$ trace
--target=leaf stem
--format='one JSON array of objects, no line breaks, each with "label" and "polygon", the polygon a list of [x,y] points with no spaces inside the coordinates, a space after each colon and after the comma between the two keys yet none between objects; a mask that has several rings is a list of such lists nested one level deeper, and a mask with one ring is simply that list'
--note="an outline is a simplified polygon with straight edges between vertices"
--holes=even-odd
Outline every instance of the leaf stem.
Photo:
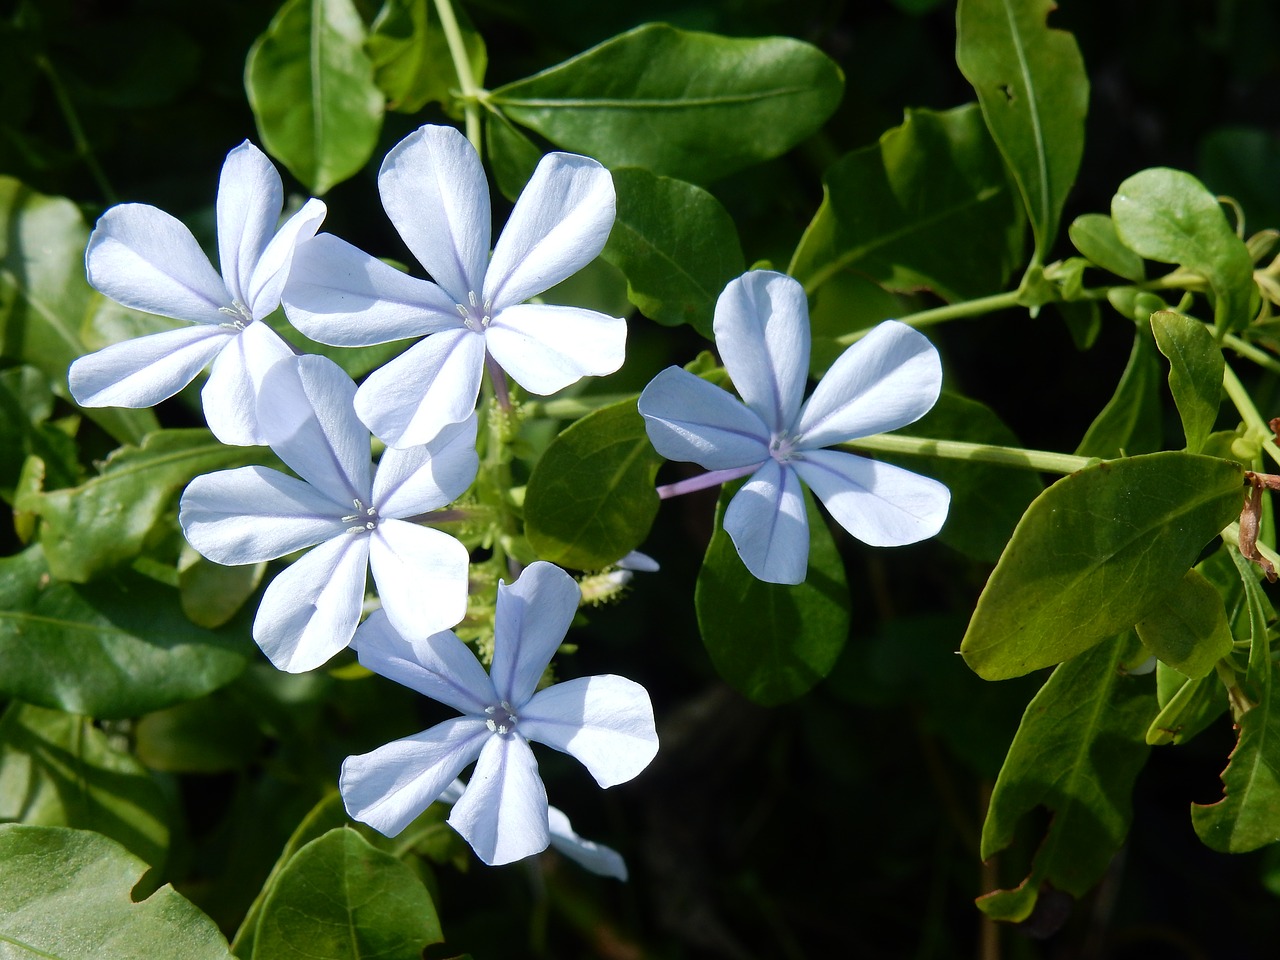
[{"label": "leaf stem", "polygon": [[894,434],[879,434],[839,444],[837,448],[855,452],[896,453],[984,463],[1000,466],[1051,473],[1071,474],[1094,463],[1099,459],[1068,454],[951,440],[942,440]]},{"label": "leaf stem", "polygon": [[[950,304],[946,304],[898,318],[902,322],[915,328],[922,328],[951,320],[976,316],[1020,305],[1020,290],[1014,290],[979,298]],[[836,342],[842,346],[848,346],[869,333],[871,328],[865,328],[836,338]]]},{"label": "leaf stem", "polygon": [[482,155],[482,145],[479,102],[481,90],[473,74],[465,43],[452,4],[452,0],[434,0],[461,89],[467,138],[478,153]]}]

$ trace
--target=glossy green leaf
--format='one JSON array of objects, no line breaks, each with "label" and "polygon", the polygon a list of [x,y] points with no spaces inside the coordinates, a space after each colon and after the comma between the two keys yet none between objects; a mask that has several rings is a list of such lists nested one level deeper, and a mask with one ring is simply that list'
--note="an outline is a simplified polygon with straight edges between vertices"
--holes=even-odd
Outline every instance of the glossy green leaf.
[{"label": "glossy green leaf", "polygon": [[[410,114],[417,113],[429,102],[436,102],[449,106],[456,98],[460,85],[443,31],[431,23],[429,0],[385,0],[372,25],[365,47],[374,69],[375,81],[386,97],[388,109]],[[473,78],[481,84],[487,65],[487,52],[482,38],[469,24],[460,23]],[[461,8],[455,8],[460,20],[465,16]]]},{"label": "glossy green leaf", "polygon": [[206,429],[165,430],[148,435],[139,447],[125,447],[112,454],[102,466],[100,473],[80,486],[25,496],[19,505],[41,517],[40,538],[52,574],[59,579],[82,583],[137,556],[153,526],[174,509],[181,491],[193,477],[219,469],[260,462],[268,455],[258,448],[228,446],[217,442]]},{"label": "glossy green leaf", "polygon": [[0,719],[0,820],[47,826],[64,826],[96,831],[120,843],[135,856],[156,868],[166,861],[169,837],[166,803],[160,789],[135,758],[113,747],[106,736],[89,718],[13,702]]},{"label": "glossy green leaf", "polygon": [[[0,176],[0,358],[37,367],[48,379],[57,395],[70,401],[66,372],[71,362],[87,352],[80,334],[104,298],[90,288],[85,278],[84,253],[89,233],[78,208],[70,200],[42,195],[10,177]],[[85,412],[121,442],[135,442],[158,425],[151,411],[96,407]]]},{"label": "glossy green leaf", "polygon": [[1087,430],[1075,453],[1087,457],[1111,458],[1153,452],[1163,447],[1163,413],[1161,403],[1162,372],[1157,353],[1149,337],[1140,330],[1135,333],[1134,342],[1129,359],[1114,394]]},{"label": "glossy green leaf", "polygon": [[794,586],[758,581],[744,566],[723,526],[724,509],[741,484],[735,483],[722,490],[715,517],[715,531],[708,546],[695,588],[695,608],[703,642],[719,674],[741,693],[758,703],[769,707],[800,697],[830,672],[846,642],[850,621],[850,602],[843,564],[824,518],[806,490],[805,497],[810,536],[809,565],[805,581]]},{"label": "glossy green leaf", "polygon": [[691,182],[706,182],[784,153],[816,131],[838,105],[843,89],[843,77],[837,65],[816,47],[788,37],[745,39],[682,30],[663,24],[645,24],[613,38],[558,65],[492,91],[488,100],[514,122],[532,129],[564,149],[593,156],[609,167],[636,166]]},{"label": "glossy green leaf", "polygon": [[1195,737],[1227,709],[1227,700],[1224,687],[1214,674],[1193,681],[1163,662],[1157,662],[1157,688],[1160,711],[1149,727],[1146,736],[1146,742],[1152,745],[1181,744]]},{"label": "glossy green leaf", "polygon": [[1204,546],[1239,513],[1243,469],[1233,462],[1179,452],[1162,452],[1091,465],[1054,483],[1028,508],[983,590],[960,649],[968,665],[986,679],[1002,679],[1068,660],[1146,617],[1179,583]]},{"label": "glossy green leaf", "polygon": [[1121,669],[1139,647],[1129,631],[1057,668],[1028,706],[992,793],[982,833],[981,856],[985,861],[1014,842],[1020,820],[1041,806],[1053,814],[1028,875],[1016,888],[991,892],[976,901],[985,914],[996,919],[1018,922],[1028,918],[1045,883],[1079,898],[1098,882],[1125,839],[1132,818],[1131,795],[1133,784],[1150,751],[1144,737],[1157,708],[1146,683]]},{"label": "glossy green leaf", "polygon": [[1188,452],[1201,452],[1215,423],[1221,400],[1224,369],[1224,362],[1221,350],[1210,332],[1198,320],[1170,311],[1152,313],[1150,322],[1157,346],[1170,363],[1169,386],[1181,419]]},{"label": "glossy green leaf", "polygon": [[132,717],[204,695],[232,680],[242,670],[252,646],[248,638],[247,617],[217,632],[196,627],[181,614],[175,590],[128,571],[83,587],[51,579],[40,548],[34,545],[16,556],[0,559],[0,695],[39,705],[102,718]]},{"label": "glossy green leaf", "polygon": [[321,195],[362,168],[371,159],[382,124],[384,97],[374,81],[373,65],[364,49],[367,31],[352,0],[287,0],[251,48],[245,66],[245,87],[264,148],[315,194]]},{"label": "glossy green leaf", "polygon": [[394,857],[371,846],[354,830],[341,826],[306,844],[292,856],[274,881],[261,909],[250,958],[263,960],[419,960],[425,945],[443,940],[432,900],[414,872]]},{"label": "glossy green leaf", "polygon": [[960,0],[957,11],[957,65],[976,90],[987,124],[1018,185],[1035,236],[1036,262],[1045,263],[1057,234],[1063,205],[1075,180],[1083,152],[1089,85],[1079,48],[1072,34],[1048,27],[1046,19],[1055,6],[1052,0]]},{"label": "glossy green leaf", "polygon": [[542,150],[536,145],[500,111],[491,106],[484,114],[483,128],[487,155],[498,188],[504,196],[513,201],[519,196],[542,156]]},{"label": "glossy green leaf", "polygon": [[1222,777],[1224,797],[1213,804],[1191,804],[1191,820],[1196,833],[1206,845],[1215,850],[1234,853],[1247,852],[1280,840],[1280,707],[1275,696],[1274,664],[1269,664],[1261,682],[1262,700],[1239,719],[1237,743]]},{"label": "glossy green leaf", "polygon": [[890,289],[912,291],[925,286],[948,300],[974,297],[1000,290],[1021,259],[1025,222],[1011,192],[1003,163],[983,125],[979,109],[972,104],[944,112],[909,110],[903,124],[885,133],[877,144],[849,153],[828,169],[824,177],[824,200],[794,254],[788,271],[812,293],[838,272],[850,270],[867,275]]},{"label": "glossy green leaf", "polygon": [[692,184],[652,174],[642,168],[625,168],[612,171],[617,197],[617,215],[602,257],[626,274],[629,300],[649,318],[667,325],[690,324],[708,339],[712,339],[712,321],[716,300],[728,282],[743,272],[745,264],[736,228],[727,211],[712,194]]},{"label": "glossy green leaf", "polygon": [[1179,265],[1206,277],[1216,297],[1215,322],[1227,329],[1239,329],[1251,320],[1256,293],[1252,275],[1253,263],[1245,243],[1236,234],[1215,196],[1190,174],[1169,168],[1155,168],[1142,171],[1123,181],[1113,198],[1111,211],[1117,233],[1126,245],[1147,259]]},{"label": "glossy green leaf", "polygon": [[47,378],[32,366],[19,366],[0,371],[0,494],[12,503],[22,464],[29,455],[39,456],[45,465],[45,480],[52,486],[70,486],[78,482],[80,469],[77,460],[77,451],[74,439],[65,432],[46,422],[52,413],[53,397]]},{"label": "glossy green leaf", "polygon": [[1074,245],[1090,262],[1122,278],[1141,283],[1145,278],[1144,260],[1120,240],[1111,217],[1103,214],[1085,214],[1076,218],[1069,226],[1068,235]]},{"label": "glossy green leaf", "polygon": [[640,545],[648,534],[660,503],[654,487],[657,470],[664,461],[652,448],[633,397],[599,409],[569,426],[549,445],[530,476],[524,499],[525,535],[540,558],[570,568],[592,570],[606,567]]},{"label": "glossy green leaf", "polygon": [[1212,672],[1216,663],[1232,651],[1234,640],[1228,624],[1222,597],[1211,583],[1195,570],[1188,570],[1180,584],[1157,606],[1136,623],[1136,630],[1144,645],[1161,660],[1191,679],[1198,679]]},{"label": "glossy green leaf", "polygon": [[226,942],[213,921],[168,885],[138,903],[130,894],[147,866],[111,839],[93,832],[65,828],[8,824],[0,826],[0,937],[6,956],[55,960],[230,960]]}]

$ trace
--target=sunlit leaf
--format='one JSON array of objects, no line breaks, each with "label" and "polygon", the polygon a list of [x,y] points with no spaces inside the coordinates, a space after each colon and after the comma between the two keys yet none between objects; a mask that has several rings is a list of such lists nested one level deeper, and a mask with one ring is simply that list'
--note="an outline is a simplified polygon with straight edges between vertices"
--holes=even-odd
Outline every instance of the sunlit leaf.
[{"label": "sunlit leaf", "polygon": [[1157,346],[1170,363],[1169,386],[1182,423],[1188,452],[1201,452],[1213,428],[1221,402],[1224,362],[1221,351],[1211,333],[1198,320],[1170,311],[1152,313],[1151,324]]}]

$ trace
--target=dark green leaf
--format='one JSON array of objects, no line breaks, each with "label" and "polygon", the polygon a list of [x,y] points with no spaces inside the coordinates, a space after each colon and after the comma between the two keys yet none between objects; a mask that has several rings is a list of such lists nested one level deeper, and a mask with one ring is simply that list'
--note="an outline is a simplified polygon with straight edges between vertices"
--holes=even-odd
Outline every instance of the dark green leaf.
[{"label": "dark green leaf", "polygon": [[1198,679],[1212,672],[1216,663],[1232,651],[1234,640],[1228,624],[1222,598],[1215,587],[1196,570],[1188,570],[1180,585],[1169,594],[1164,602],[1154,608],[1136,624],[1137,633],[1145,646],[1161,660],[1191,679]]},{"label": "dark green leaf", "polygon": [[497,186],[502,194],[513,201],[519,196],[542,156],[542,151],[500,111],[490,105],[484,116],[484,134],[487,154]]},{"label": "dark green leaf", "polygon": [[670,326],[687,322],[708,339],[712,339],[712,321],[716,300],[727,283],[743,272],[745,265],[735,225],[724,207],[709,193],[693,184],[652,174],[642,168],[623,168],[612,172],[617,196],[617,217],[602,256],[626,274],[629,300],[649,318]]},{"label": "dark green leaf", "polygon": [[794,586],[762,582],[747,571],[723,526],[723,513],[740,483],[723,489],[716,512],[715,531],[706,552],[695,590],[695,606],[703,642],[720,675],[739,691],[759,704],[773,706],[799,697],[830,672],[846,642],[850,621],[850,603],[843,565],[825,521],[806,490],[805,497],[810,536],[809,565],[805,581]]},{"label": "dark green leaf", "polygon": [[1193,681],[1162,662],[1157,662],[1157,687],[1160,712],[1152,722],[1146,734],[1146,742],[1152,745],[1179,744],[1186,742],[1201,732],[1227,709],[1227,700],[1223,686],[1215,674]]},{"label": "dark green leaf", "polygon": [[1240,550],[1228,548],[1228,553],[1234,563],[1243,586],[1244,605],[1249,638],[1247,680],[1258,685],[1271,677],[1271,660],[1270,651],[1271,637],[1268,625],[1274,618],[1274,610],[1260,584],[1261,571],[1259,567],[1244,558]]},{"label": "dark green leaf", "polygon": [[[447,106],[456,99],[460,84],[443,31],[430,25],[428,0],[386,0],[373,23],[365,48],[374,67],[376,83],[386,96],[388,109],[410,114],[417,113],[429,102],[438,102]],[[481,84],[487,65],[487,54],[483,40],[468,24],[460,24],[473,78]]]},{"label": "dark green leaf", "polygon": [[39,456],[45,465],[47,483],[53,486],[71,486],[79,480],[76,445],[72,437],[56,427],[45,422],[51,414],[53,397],[47,378],[38,370],[29,366],[20,366],[0,371],[0,494],[12,503],[22,464],[29,455]]},{"label": "dark green leaf", "polygon": [[1111,217],[1101,214],[1085,214],[1078,217],[1069,225],[1068,232],[1071,242],[1090,262],[1120,277],[1139,283],[1146,279],[1143,259],[1120,240]]},{"label": "dark green leaf", "polygon": [[1000,289],[1021,260],[1024,220],[1011,194],[1003,164],[985,129],[977,106],[969,105],[941,113],[924,110],[909,110],[904,123],[883,135],[878,144],[849,153],[825,172],[823,202],[795,252],[788,271],[812,293],[840,271],[853,270],[869,276],[890,289],[911,291],[925,286],[948,300],[976,297]]},{"label": "dark green leaf", "polygon": [[1162,373],[1157,353],[1149,337],[1139,330],[1136,334],[1128,362],[1113,396],[1088,429],[1076,451],[1078,456],[1108,458],[1154,452],[1163,446],[1163,413],[1161,407],[1161,387]]},{"label": "dark green leaf", "polygon": [[1179,452],[1162,452],[1092,465],[1054,483],[1028,508],[982,593],[961,646],[966,662],[986,679],[1004,679],[1070,659],[1107,638],[1119,634],[1150,613],[1177,586],[1204,546],[1239,513],[1243,470],[1237,463]]},{"label": "dark green leaf", "polygon": [[237,704],[217,690],[213,695],[145,715],[134,727],[135,748],[138,758],[151,769],[169,772],[216,773],[244,768],[261,754],[264,738],[255,721]]},{"label": "dark green leaf", "polygon": [[1048,27],[1046,19],[1056,4],[1048,0],[960,0],[957,12],[957,64],[977,92],[986,122],[1020,189],[1035,237],[1036,263],[1045,263],[1057,233],[1063,205],[1075,180],[1083,151],[1089,84],[1078,46],[1072,34]]},{"label": "dark green leaf", "polygon": [[836,107],[843,90],[843,76],[835,63],[814,46],[787,37],[744,39],[681,30],[664,24],[647,24],[617,36],[563,63],[493,91],[487,99],[513,121],[530,128],[565,149],[594,156],[609,167],[636,166],[691,182],[705,182],[784,153],[817,130]]},{"label": "dark green leaf", "polygon": [[1151,326],[1157,346],[1170,362],[1169,385],[1181,419],[1189,452],[1201,452],[1213,428],[1221,401],[1224,369],[1224,362],[1220,348],[1204,325],[1195,319],[1170,311],[1152,313]]},{"label": "dark green leaf", "polygon": [[250,49],[245,67],[245,87],[263,146],[313,192],[319,196],[363,167],[373,154],[383,118],[383,95],[373,80],[373,65],[364,50],[366,28],[351,0],[286,0],[267,28]]}]

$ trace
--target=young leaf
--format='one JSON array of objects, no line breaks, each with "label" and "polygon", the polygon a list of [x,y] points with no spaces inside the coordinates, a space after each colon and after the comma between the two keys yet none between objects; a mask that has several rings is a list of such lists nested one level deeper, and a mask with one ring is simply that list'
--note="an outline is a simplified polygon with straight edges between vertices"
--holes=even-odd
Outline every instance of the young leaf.
[{"label": "young leaf", "polygon": [[979,109],[972,104],[941,113],[925,110],[909,110],[903,124],[886,132],[877,144],[851,152],[835,163],[824,175],[824,200],[794,253],[789,271],[811,294],[840,271],[851,270],[868,275],[889,289],[914,291],[924,286],[948,300],[976,297],[1000,289],[1021,260],[1025,221],[1010,191],[1003,163],[983,125]]},{"label": "young leaf", "polygon": [[805,498],[810,537],[809,565],[805,581],[794,586],[759,581],[746,570],[722,524],[724,509],[741,484],[733,484],[722,491],[715,516],[715,531],[708,546],[695,588],[695,608],[704,645],[721,676],[740,692],[761,705],[772,706],[800,697],[830,672],[846,642],[850,621],[850,604],[843,565],[830,531],[807,491]]},{"label": "young leaf", "polygon": [[1138,283],[1146,279],[1143,259],[1120,240],[1111,217],[1101,214],[1085,214],[1076,218],[1068,228],[1069,238],[1080,253],[1097,266],[1125,279]]},{"label": "young leaf", "polygon": [[[407,114],[418,113],[429,101],[449,105],[455,98],[460,85],[443,31],[430,25],[428,0],[386,0],[372,25],[365,47],[375,72],[375,81],[386,97],[388,109]],[[487,64],[487,53],[482,37],[468,24],[460,24],[473,76],[478,84],[482,81]],[[464,19],[459,7],[455,12]]]},{"label": "young leaf", "polygon": [[1140,329],[1136,334],[1128,362],[1113,396],[1090,426],[1075,452],[1080,456],[1106,458],[1153,452],[1162,448],[1163,419],[1160,388],[1161,372],[1158,356],[1149,338]]},{"label": "young leaf", "polygon": [[226,942],[211,919],[167,885],[138,903],[130,896],[146,865],[112,840],[98,833],[67,828],[6,824],[0,826],[0,861],[6,866],[0,876],[0,941],[12,948],[14,956],[70,960],[230,960]]},{"label": "young leaf", "polygon": [[1072,34],[1048,27],[1046,18],[1056,5],[1050,0],[960,0],[957,11],[957,65],[976,90],[987,125],[1021,192],[1035,238],[1035,262],[1043,264],[1056,237],[1063,205],[1077,174],[1083,150],[1089,86],[1080,51]]},{"label": "young leaf", "polygon": [[978,905],[990,918],[1018,922],[1029,917],[1044,883],[1078,898],[1096,884],[1125,839],[1132,817],[1130,794],[1149,752],[1144,736],[1157,710],[1146,684],[1119,669],[1139,647],[1129,631],[1056,668],[1027,708],[993,791],[982,831],[981,857],[985,860],[1012,844],[1020,819],[1044,805],[1054,814],[1028,875],[1015,889],[993,891],[978,899]]},{"label": "young leaf", "polygon": [[656,176],[641,168],[624,168],[612,171],[617,197],[617,215],[602,257],[626,274],[629,300],[647,316],[665,325],[690,324],[708,339],[712,339],[712,322],[716,300],[727,283],[743,272],[745,265],[737,230],[731,217],[715,197],[700,187],[671,178]]},{"label": "young leaf", "polygon": [[1213,428],[1221,402],[1224,362],[1221,351],[1211,333],[1198,321],[1171,311],[1160,311],[1152,314],[1151,323],[1157,346],[1170,362],[1169,384],[1183,427],[1188,452],[1200,452]]},{"label": "young leaf", "polygon": [[653,486],[662,458],[653,450],[633,397],[601,408],[566,428],[548,447],[531,474],[524,499],[525,534],[539,557],[565,567],[592,571],[607,566],[639,546],[650,530],[660,502]]},{"label": "young leaf", "polygon": [[1239,512],[1243,469],[1235,462],[1169,451],[1094,464],[1054,483],[1028,508],[982,592],[960,649],[968,665],[986,679],[1004,679],[1067,660],[1146,617],[1179,583],[1201,550]]},{"label": "young leaf", "polygon": [[1160,712],[1148,728],[1145,741],[1151,745],[1180,744],[1192,739],[1227,709],[1226,691],[1216,676],[1212,674],[1197,680],[1192,680],[1162,662],[1156,662],[1158,701],[1161,705]]},{"label": "young leaf", "polygon": [[1234,640],[1228,624],[1222,597],[1206,578],[1194,570],[1188,570],[1181,582],[1164,601],[1136,623],[1137,634],[1145,646],[1160,660],[1192,679],[1198,679],[1212,673],[1215,663],[1233,650]]},{"label": "young leaf", "polygon": [[561,64],[492,91],[487,100],[515,122],[532,129],[564,149],[593,156],[609,167],[639,166],[664,175],[702,184],[785,152],[817,130],[837,106],[844,87],[838,66],[817,48],[789,37],[745,39],[685,31],[663,24],[646,24],[613,38]]},{"label": "young leaf", "polygon": [[362,168],[372,155],[382,123],[385,99],[373,79],[373,65],[363,49],[367,31],[352,0],[287,0],[250,49],[245,68],[245,88],[264,148],[315,194],[321,195]]}]

